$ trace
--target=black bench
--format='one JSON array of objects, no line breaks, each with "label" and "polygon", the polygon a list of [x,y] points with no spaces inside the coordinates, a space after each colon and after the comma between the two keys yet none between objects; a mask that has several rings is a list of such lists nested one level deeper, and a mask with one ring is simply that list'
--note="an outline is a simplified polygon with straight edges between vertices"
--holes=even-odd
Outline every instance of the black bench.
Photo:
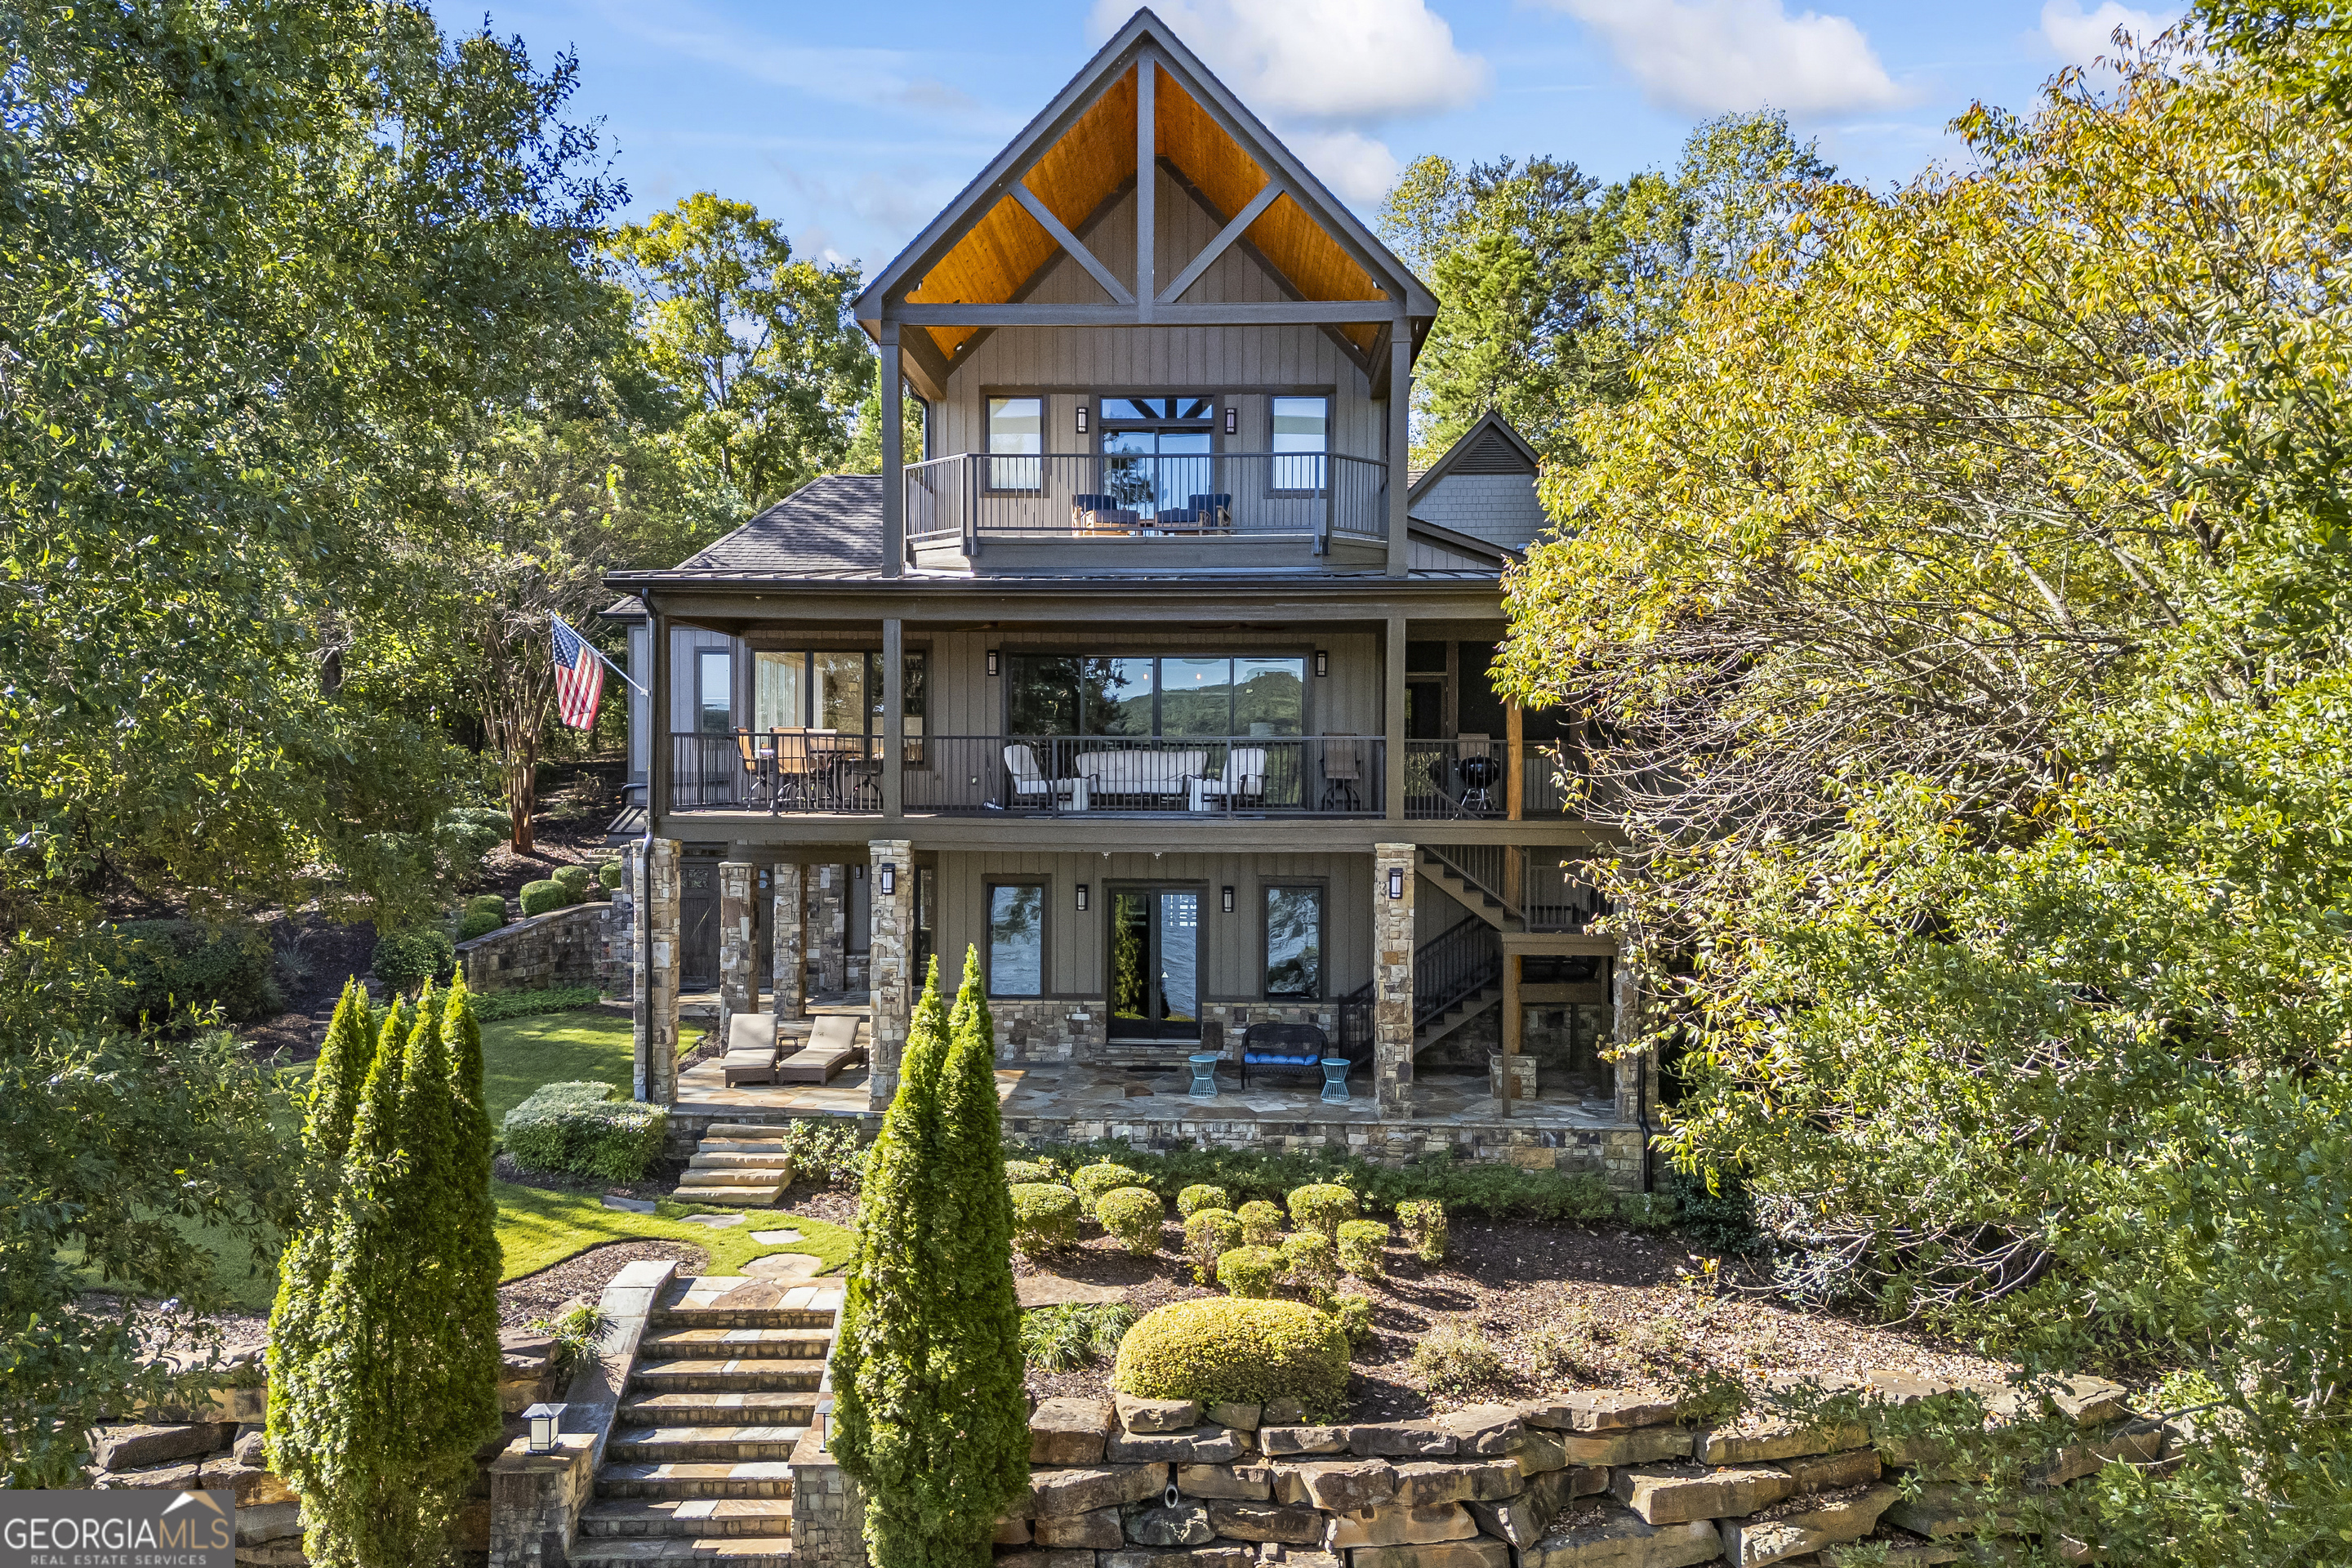
[{"label": "black bench", "polygon": [[1310,1023],[1262,1022],[1249,1025],[1244,1031],[1241,1058],[1243,1089],[1247,1089],[1253,1073],[1302,1073],[1319,1083],[1322,1079],[1321,1060],[1334,1054],[1323,1028]]}]

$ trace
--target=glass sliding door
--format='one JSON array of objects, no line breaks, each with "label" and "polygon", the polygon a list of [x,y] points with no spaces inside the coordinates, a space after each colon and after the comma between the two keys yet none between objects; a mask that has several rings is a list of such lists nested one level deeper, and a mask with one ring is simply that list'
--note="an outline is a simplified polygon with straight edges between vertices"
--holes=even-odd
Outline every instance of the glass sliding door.
[{"label": "glass sliding door", "polygon": [[1197,1040],[1200,1034],[1199,891],[1189,889],[1148,888],[1119,889],[1113,892],[1109,919],[1111,1037]]}]

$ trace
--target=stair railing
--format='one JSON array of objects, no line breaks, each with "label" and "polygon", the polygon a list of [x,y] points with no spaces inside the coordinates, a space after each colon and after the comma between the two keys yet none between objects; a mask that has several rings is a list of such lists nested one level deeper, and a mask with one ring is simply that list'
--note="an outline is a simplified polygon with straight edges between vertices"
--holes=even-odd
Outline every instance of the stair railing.
[{"label": "stair railing", "polygon": [[1423,845],[1422,850],[1476,892],[1483,894],[1514,916],[1521,915],[1520,900],[1513,896],[1510,861],[1523,852],[1514,847],[1496,845]]},{"label": "stair railing", "polygon": [[[1413,1029],[1417,1032],[1464,1002],[1500,981],[1503,963],[1499,934],[1486,922],[1473,914],[1415,949]],[[1369,1051],[1372,1041],[1373,984],[1369,983],[1340,997],[1338,1003],[1339,1032],[1343,1047]]]}]

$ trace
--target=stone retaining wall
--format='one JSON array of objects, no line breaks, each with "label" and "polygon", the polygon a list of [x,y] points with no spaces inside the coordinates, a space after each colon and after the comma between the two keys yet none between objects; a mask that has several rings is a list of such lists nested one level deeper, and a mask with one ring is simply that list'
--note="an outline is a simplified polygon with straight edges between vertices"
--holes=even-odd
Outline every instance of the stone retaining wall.
[{"label": "stone retaining wall", "polygon": [[1129,1101],[1128,1110],[1069,1117],[1006,1117],[1003,1123],[1006,1143],[1026,1148],[1124,1138],[1135,1149],[1155,1151],[1207,1146],[1280,1152],[1332,1148],[1381,1163],[1401,1163],[1425,1153],[1450,1152],[1458,1161],[1598,1174],[1622,1192],[1640,1190],[1641,1137],[1639,1127],[1543,1125],[1522,1120],[1489,1122],[1385,1122],[1359,1120],[1278,1120],[1258,1117],[1219,1118],[1202,1101],[1200,1112],[1187,1109],[1152,1117],[1140,1112],[1141,1105],[1165,1106],[1176,1097]]},{"label": "stone retaining wall", "polygon": [[607,927],[613,906],[598,901],[567,907],[513,923],[457,946],[456,952],[469,989],[477,993],[543,989],[562,986],[610,985]]},{"label": "stone retaining wall", "polygon": [[[1886,1413],[1953,1386],[1889,1373],[1860,1384],[1862,1418],[1811,1426],[1755,1417],[1724,1429],[1679,1424],[1668,1398],[1643,1392],[1597,1391],[1479,1406],[1422,1421],[1309,1426],[1295,1406],[1201,1405],[1181,1401],[1049,1399],[1033,1412],[1031,1490],[996,1531],[996,1568],[1669,1568],[1726,1561],[1742,1567],[1835,1563],[1842,1546],[1872,1542],[1869,1562],[1951,1563],[1972,1554],[1977,1526],[1991,1510],[1881,1424]],[[2079,1435],[2038,1478],[2045,1488],[2080,1479],[2109,1459],[2161,1463],[2171,1438],[2160,1424],[2133,1419],[2116,1385],[2077,1379],[2051,1395],[2053,1413]],[[1993,1411],[2033,1415],[2019,1394],[1980,1389]],[[814,1553],[804,1568],[835,1568]]]}]

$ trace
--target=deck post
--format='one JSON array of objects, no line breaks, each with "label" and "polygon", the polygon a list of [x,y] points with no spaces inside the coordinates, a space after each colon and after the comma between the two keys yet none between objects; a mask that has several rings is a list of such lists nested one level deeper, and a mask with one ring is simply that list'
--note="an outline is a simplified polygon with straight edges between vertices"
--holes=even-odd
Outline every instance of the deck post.
[{"label": "deck post", "polygon": [[911,973],[915,879],[911,842],[904,839],[870,840],[869,896],[871,924],[869,960],[870,1057],[868,1078],[869,1110],[877,1114],[887,1110],[898,1087],[900,1061],[908,1034],[916,980]]},{"label": "deck post", "polygon": [[903,443],[903,374],[899,322],[886,319],[879,329],[880,389],[880,458],[882,473],[882,575],[896,578],[903,574],[906,549],[904,460]]},{"label": "deck post", "polygon": [[730,859],[719,863],[719,1037],[723,1047],[730,1037],[732,1017],[757,1012],[757,994],[754,939],[756,913],[752,899],[756,868],[749,860]]},{"label": "deck post", "polygon": [[1521,1050],[1524,1016],[1520,996],[1521,954],[1506,948],[1502,959],[1502,989],[1500,1030],[1501,1050],[1496,1109],[1498,1118],[1507,1119],[1512,1114],[1512,1101],[1517,1093],[1516,1063]]},{"label": "deck post", "polygon": [[1383,791],[1386,820],[1402,823],[1406,816],[1407,762],[1405,734],[1407,688],[1405,674],[1407,621],[1401,614],[1387,616],[1383,641],[1384,672],[1382,689],[1384,745]]},{"label": "deck post", "polygon": [[797,862],[778,861],[771,868],[772,900],[771,977],[772,1015],[780,1023],[799,1019],[803,1012],[805,962],[803,891],[804,868]]},{"label": "deck post", "polygon": [[1407,479],[1409,458],[1412,364],[1412,330],[1410,321],[1400,316],[1391,326],[1388,422],[1388,499],[1386,575],[1399,578],[1407,575],[1410,562]]},{"label": "deck post", "polygon": [[1374,973],[1373,1015],[1374,1078],[1379,1112],[1384,1118],[1409,1118],[1412,1105],[1414,1026],[1414,900],[1418,847],[1412,843],[1382,843],[1375,846],[1373,899]]},{"label": "deck post", "polygon": [[637,1100],[666,1105],[676,1103],[679,1028],[680,891],[678,841],[656,837],[648,844],[632,846],[626,855],[634,902],[650,922],[650,940],[644,949],[633,949],[633,1094]]},{"label": "deck post", "polygon": [[889,820],[903,816],[904,696],[904,621],[895,616],[883,620],[883,702],[881,801],[883,816]]}]

